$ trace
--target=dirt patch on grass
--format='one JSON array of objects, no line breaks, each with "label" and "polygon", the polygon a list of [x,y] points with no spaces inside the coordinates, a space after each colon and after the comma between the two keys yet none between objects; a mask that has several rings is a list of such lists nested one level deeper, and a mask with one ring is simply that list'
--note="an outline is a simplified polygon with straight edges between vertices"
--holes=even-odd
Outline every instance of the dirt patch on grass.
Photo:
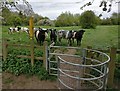
[{"label": "dirt patch on grass", "polygon": [[24,75],[16,76],[10,73],[3,73],[2,76],[2,89],[57,89],[57,82],[55,81],[47,81],[49,80],[45,81],[41,81],[40,79],[37,78],[39,77],[34,76],[28,77]]}]

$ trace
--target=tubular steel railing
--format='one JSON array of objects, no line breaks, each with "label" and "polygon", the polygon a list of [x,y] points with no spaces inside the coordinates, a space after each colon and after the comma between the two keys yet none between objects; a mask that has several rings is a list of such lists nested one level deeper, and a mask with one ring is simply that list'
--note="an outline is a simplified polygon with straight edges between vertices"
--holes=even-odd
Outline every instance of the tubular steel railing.
[{"label": "tubular steel railing", "polygon": [[[75,47],[65,47],[55,46],[51,46],[49,50],[49,57],[48,61],[49,67],[49,73],[52,75],[57,75],[58,79],[58,88],[61,89],[71,89],[76,91],[81,90],[89,89],[90,90],[95,90],[106,89],[107,79],[108,71],[109,71],[108,67],[108,63],[110,59],[110,57],[106,54],[102,52],[90,49],[83,49]],[[79,52],[76,56],[76,54],[57,53],[53,51],[52,48],[57,48],[62,49],[60,48],[71,49],[77,49],[77,52]],[[91,53],[93,54],[95,55],[91,55]],[[52,49],[53,52],[51,52]],[[53,67],[50,66],[53,65]]]}]

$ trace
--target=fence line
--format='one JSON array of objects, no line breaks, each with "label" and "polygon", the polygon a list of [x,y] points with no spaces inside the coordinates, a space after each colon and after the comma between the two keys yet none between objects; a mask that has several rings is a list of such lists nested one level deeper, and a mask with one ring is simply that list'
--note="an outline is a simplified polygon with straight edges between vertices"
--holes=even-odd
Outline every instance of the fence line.
[{"label": "fence line", "polygon": [[[47,57],[46,56],[47,52],[46,54],[47,51],[46,50],[47,42],[45,41],[43,45],[44,46],[37,46],[33,44],[33,41],[31,41],[30,45],[16,44],[11,44],[7,43],[7,40],[5,39],[3,39],[2,47],[3,46],[2,52],[3,52],[0,56],[2,56],[4,61],[5,60],[7,59],[7,55],[9,54],[8,51],[8,46],[18,47],[16,48],[20,47],[21,48],[28,48],[30,51],[30,56],[26,55],[16,55],[16,57],[21,58],[27,58],[31,59],[31,64],[33,67],[34,63],[34,59],[41,60],[43,60],[43,64],[45,68],[46,67],[46,63]],[[34,49],[37,48],[41,48],[39,49],[43,51],[43,57],[36,57],[34,54]]]},{"label": "fence line", "polygon": [[[34,59],[41,60],[43,60],[43,64],[47,71],[47,42],[45,41],[42,47],[34,45],[32,40],[30,44],[31,45],[16,44],[8,44],[6,39],[5,38],[2,42],[2,49],[3,51],[2,52],[4,53],[0,54],[0,56],[2,56],[4,61],[5,60],[6,60],[8,53],[7,47],[9,46],[20,47],[24,47],[30,49],[31,53],[31,56],[22,55],[18,55],[15,57],[23,58],[27,58],[31,59],[31,65],[34,65]],[[109,53],[110,57],[110,62],[108,66],[110,70],[109,69],[108,78],[108,87],[113,87],[114,74],[115,68],[116,67],[120,67],[120,63],[117,63],[116,60],[116,54],[120,54],[120,49],[118,49],[111,47],[113,48],[111,48],[107,50],[97,49],[93,49],[96,50],[101,51],[107,53]],[[37,48],[41,48],[43,51],[43,57],[36,57],[34,54],[34,49]],[[92,53],[91,52],[89,56],[93,57],[91,56],[95,54]],[[92,49],[92,47],[88,46],[88,49]]]}]

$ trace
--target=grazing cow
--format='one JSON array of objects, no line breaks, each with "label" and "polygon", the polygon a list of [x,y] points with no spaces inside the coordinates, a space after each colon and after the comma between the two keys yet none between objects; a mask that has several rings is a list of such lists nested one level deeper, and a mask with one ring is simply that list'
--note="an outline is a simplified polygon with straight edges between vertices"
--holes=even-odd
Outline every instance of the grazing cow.
[{"label": "grazing cow", "polygon": [[19,32],[21,28],[20,27],[16,27],[14,28],[15,32]]},{"label": "grazing cow", "polygon": [[72,39],[73,44],[74,42],[76,31],[72,31],[73,34]]},{"label": "grazing cow", "polygon": [[53,42],[56,43],[57,41],[57,33],[56,29],[49,29],[50,31],[50,40],[52,44]]},{"label": "grazing cow", "polygon": [[29,28],[25,27],[21,27],[21,32],[25,32],[29,34]]},{"label": "grazing cow", "polygon": [[75,35],[75,39],[77,40],[77,46],[80,46],[81,44],[82,37],[85,31],[86,30],[79,30],[81,31],[77,31]]},{"label": "grazing cow", "polygon": [[38,30],[43,30],[47,32],[45,33],[48,33],[50,29],[49,29],[38,27],[39,28],[34,28],[34,32]]},{"label": "grazing cow", "polygon": [[59,30],[58,33],[58,40],[61,44],[61,40],[64,38],[66,38],[66,35],[68,31],[66,30]]},{"label": "grazing cow", "polygon": [[66,38],[68,42],[68,45],[71,46],[72,45],[72,41],[73,33],[70,29],[70,31],[67,31]]},{"label": "grazing cow", "polygon": [[16,30],[12,27],[8,28],[8,31],[9,29],[8,33],[12,33]]},{"label": "grazing cow", "polygon": [[9,32],[7,33],[19,32],[21,28],[19,27],[15,27],[17,26],[8,28]]},{"label": "grazing cow", "polygon": [[45,35],[47,31],[46,30],[42,30],[40,27],[40,29],[35,31],[35,37],[37,41],[38,44],[39,42],[41,46],[45,40],[46,35],[45,37]]},{"label": "grazing cow", "polygon": [[48,29],[38,27],[40,28],[37,29],[45,31],[45,40],[48,36]]}]

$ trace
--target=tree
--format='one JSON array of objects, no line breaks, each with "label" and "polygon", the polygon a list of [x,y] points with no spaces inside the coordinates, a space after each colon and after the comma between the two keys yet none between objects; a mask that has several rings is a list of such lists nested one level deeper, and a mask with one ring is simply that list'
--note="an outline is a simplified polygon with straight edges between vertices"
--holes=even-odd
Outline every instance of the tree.
[{"label": "tree", "polygon": [[[10,9],[14,7],[14,9],[18,10],[16,11],[21,11],[21,13],[25,14],[23,15],[29,16],[34,13],[32,8],[30,4],[28,4],[30,3],[25,0],[1,0],[0,3],[0,10],[5,7],[8,7],[6,8]],[[24,7],[26,8],[23,8]]]},{"label": "tree", "polygon": [[64,13],[63,13],[57,17],[57,19],[55,23],[55,26],[70,26],[71,24],[72,17],[70,21],[69,17],[71,17],[70,14],[71,16],[70,12],[66,12]]},{"label": "tree", "polygon": [[82,13],[80,19],[80,23],[82,28],[88,28],[86,29],[92,28],[96,28],[97,20],[96,22],[96,17],[93,11],[86,11]]},{"label": "tree", "polygon": [[55,26],[70,26],[79,25],[79,19],[80,15],[78,14],[76,14],[74,15],[69,12],[64,12],[66,13],[62,13],[59,17],[58,15],[57,19],[55,23]]},{"label": "tree", "polygon": [[[3,23],[2,23],[3,25],[11,25],[11,26],[15,26],[15,25],[26,25],[26,22],[28,22],[28,19],[26,19],[27,17],[25,15],[22,15],[22,13],[20,13],[20,12],[18,13],[18,12],[12,12],[12,11],[10,11],[7,7],[2,9],[2,16],[4,18]],[[27,20],[27,21],[26,21]]]},{"label": "tree", "polygon": [[33,14],[34,18],[34,25],[38,25],[36,24],[42,19],[44,19],[44,17],[37,14]]},{"label": "tree", "polygon": [[112,22],[113,25],[118,25],[118,23],[120,19],[119,20],[120,16],[120,13],[113,13],[111,17],[110,18]]},{"label": "tree", "polygon": [[75,14],[74,17],[74,24],[77,26],[81,25],[80,24],[80,14]]},{"label": "tree", "polygon": [[110,18],[105,18],[107,19],[102,19],[101,25],[112,25],[112,22]]},{"label": "tree", "polygon": [[36,24],[36,25],[49,26],[53,26],[54,25],[52,21],[49,19],[43,19],[39,20]]},{"label": "tree", "polygon": [[100,25],[102,21],[100,18],[101,17],[96,16],[96,21],[97,25]]},{"label": "tree", "polygon": [[114,12],[110,18],[105,18],[101,20],[101,25],[120,25],[120,13],[116,13]]},{"label": "tree", "polygon": [[[22,13],[27,16],[28,15],[34,14],[34,13],[30,4],[25,0],[1,0],[0,3],[0,10],[4,7],[5,8],[6,6],[9,10],[10,8],[8,7],[12,7],[16,8],[16,10],[20,11]],[[120,1],[118,0],[99,0],[101,1],[99,5],[100,9],[101,7],[104,12],[108,12],[108,14],[111,10],[113,5],[112,6],[113,2],[118,3],[120,3]],[[64,24],[62,25],[62,22],[59,22],[63,19],[60,19],[60,21],[58,22],[57,22],[59,19],[57,19],[56,23],[55,25],[58,26],[60,25],[64,26],[75,25],[79,25],[79,22],[75,20],[77,20],[78,19],[79,21],[78,17],[73,17],[73,16],[71,13],[70,15],[68,14],[69,17],[67,17],[67,21],[66,24]],[[95,0],[89,0],[86,4],[85,2],[82,7],[79,8],[81,9],[85,8],[84,7],[92,5]],[[35,23],[39,21],[39,19],[38,21],[36,17],[35,19]],[[73,19],[75,21],[71,23],[71,20],[69,18]],[[28,7],[26,8],[21,8],[24,6]],[[79,2],[74,2],[77,3],[81,3],[81,1]],[[28,20],[26,18],[23,20]],[[102,16],[102,14],[98,15],[101,16]],[[86,1],[88,0],[84,0],[84,2]],[[21,4],[23,1],[23,5]],[[66,21],[65,20],[65,19],[62,20]],[[113,20],[114,22],[114,19]]]},{"label": "tree", "polygon": [[11,12],[10,11],[7,7],[3,7],[5,8],[2,8],[2,17],[4,17],[4,22],[1,24],[6,25],[7,25],[11,24],[10,20],[11,21],[10,15],[11,17]]},{"label": "tree", "polygon": [[[99,7],[102,8],[103,12],[107,12],[107,13],[111,12],[113,4],[114,3],[120,3],[120,0],[100,0],[100,2]],[[92,5],[95,0],[92,0],[86,3],[81,7],[80,8],[81,10],[86,7]],[[101,17],[102,16],[102,12],[99,16]]]}]

